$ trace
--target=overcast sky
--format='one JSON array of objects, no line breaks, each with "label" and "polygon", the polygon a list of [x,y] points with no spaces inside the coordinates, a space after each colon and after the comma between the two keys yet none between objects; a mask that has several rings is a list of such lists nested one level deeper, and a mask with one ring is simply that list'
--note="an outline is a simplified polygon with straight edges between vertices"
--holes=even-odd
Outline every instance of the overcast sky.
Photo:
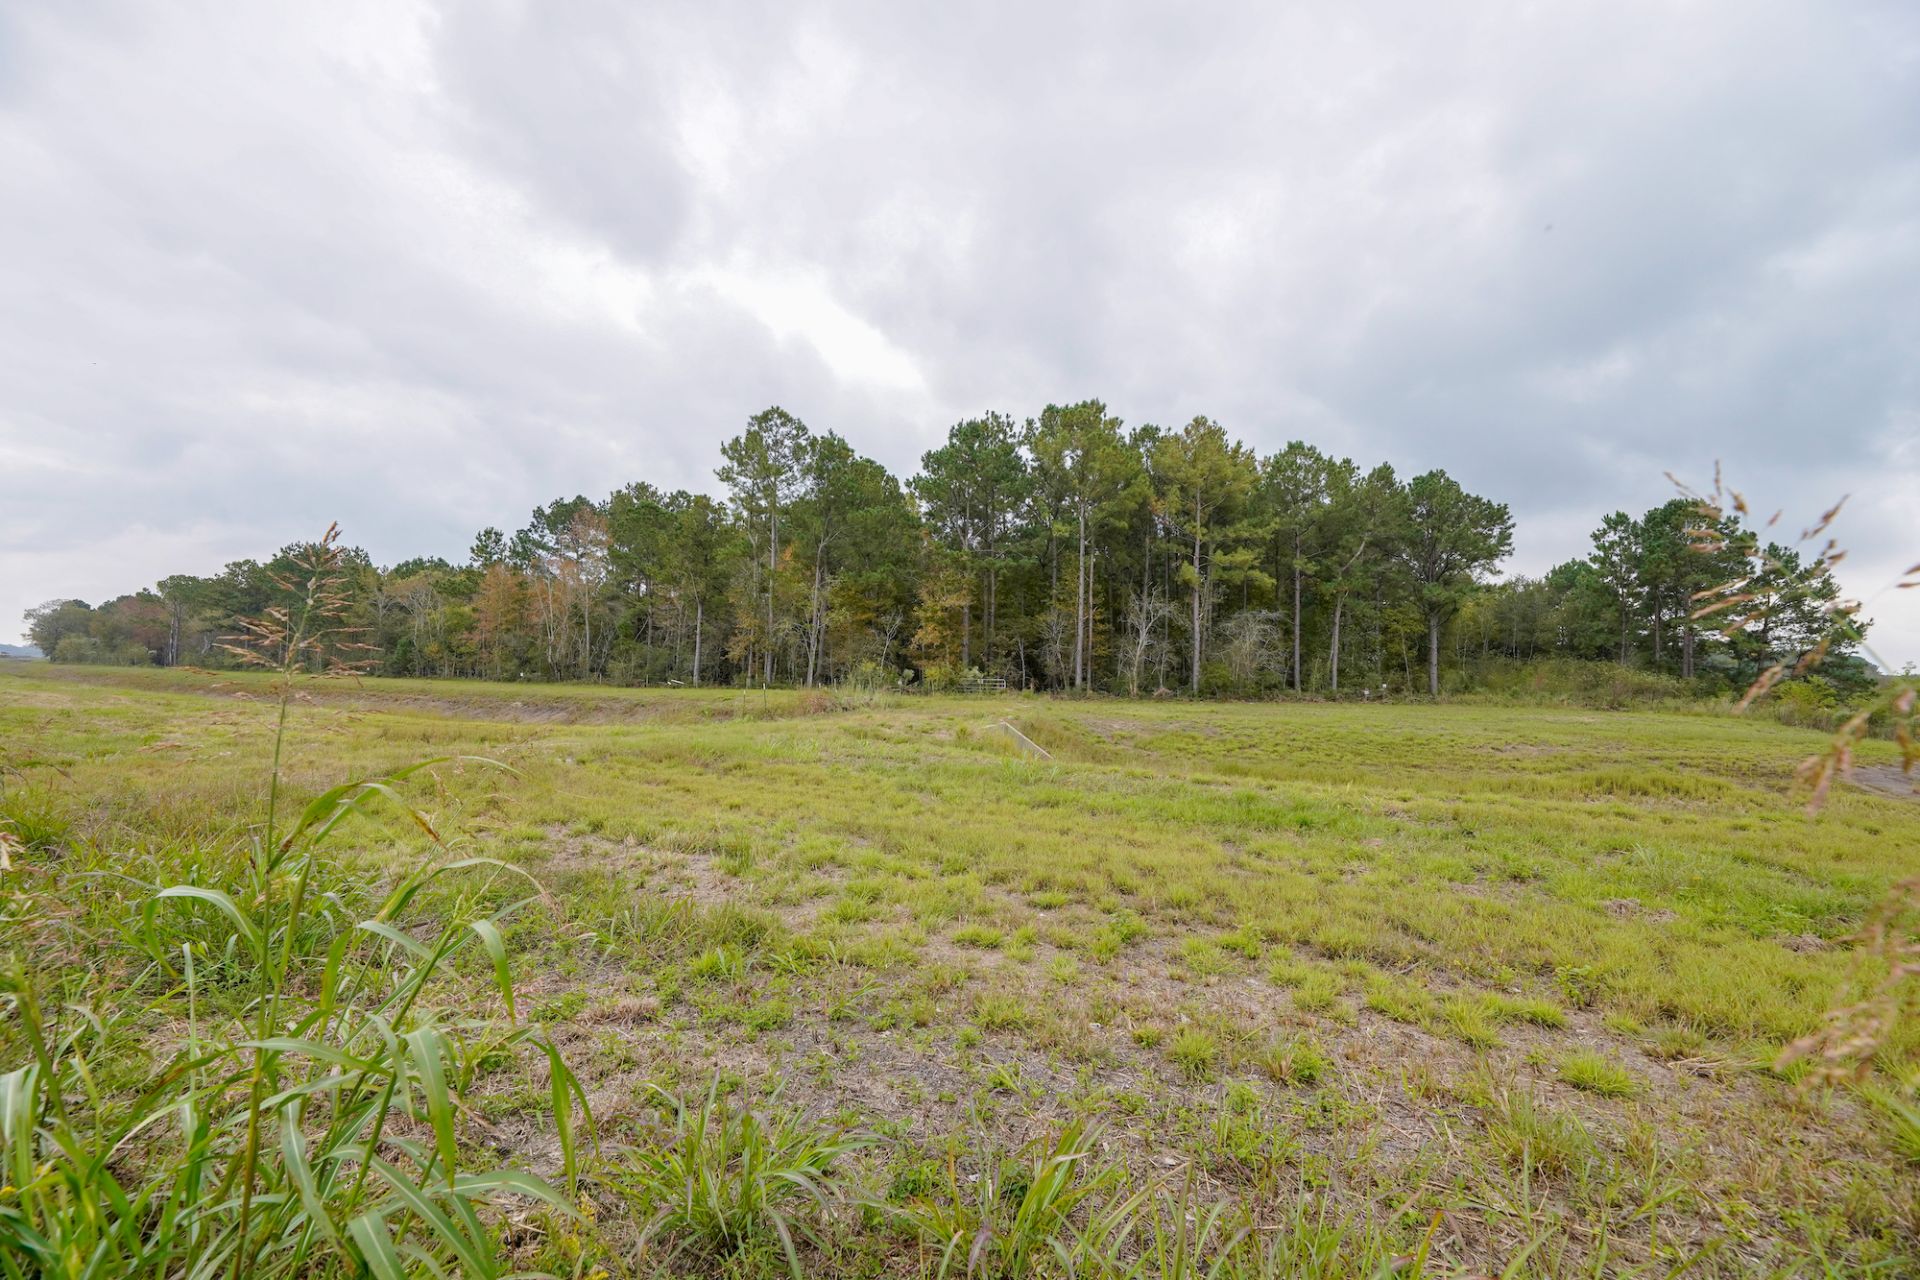
[{"label": "overcast sky", "polygon": [[[957,417],[1099,395],[1130,423],[1210,415],[1265,452],[1297,438],[1408,474],[1439,465],[1516,512],[1515,572],[1580,554],[1603,513],[1670,497],[1665,470],[1707,483],[1714,463],[1795,530],[1847,492],[1848,587],[1867,597],[1920,555],[1920,13],[1913,0],[1685,3],[911,4],[109,4],[0,2],[0,640],[43,598],[100,599],[317,534],[333,518],[382,564],[421,552],[461,558],[479,526],[521,524],[535,503],[636,481],[710,489],[718,443],[774,402],[907,474]],[[1920,661],[1920,590],[1870,599],[1883,656]]]}]

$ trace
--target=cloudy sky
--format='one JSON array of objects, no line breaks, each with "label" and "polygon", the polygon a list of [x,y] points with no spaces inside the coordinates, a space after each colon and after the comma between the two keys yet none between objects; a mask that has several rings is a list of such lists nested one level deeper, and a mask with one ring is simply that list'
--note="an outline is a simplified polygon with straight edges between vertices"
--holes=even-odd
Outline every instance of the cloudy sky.
[{"label": "cloudy sky", "polygon": [[1920,592],[1873,594],[1920,554],[1920,13],[1911,0],[1168,5],[670,4],[40,4],[0,1],[0,640],[28,606],[58,594],[95,600],[313,535],[334,518],[382,563],[423,551],[459,557],[480,525],[519,525],[536,502],[640,480],[709,488],[718,442],[775,401],[904,473],[958,416],[1100,395],[1130,422],[1178,423],[1204,411],[1265,451],[1297,438],[1405,473],[1440,465],[1516,511],[1518,572],[1579,553],[1603,511],[1663,501],[1668,469],[1705,482],[1718,458],[1741,487],[1795,528],[1848,492],[1849,588],[1868,597],[1885,657],[1920,661]]}]

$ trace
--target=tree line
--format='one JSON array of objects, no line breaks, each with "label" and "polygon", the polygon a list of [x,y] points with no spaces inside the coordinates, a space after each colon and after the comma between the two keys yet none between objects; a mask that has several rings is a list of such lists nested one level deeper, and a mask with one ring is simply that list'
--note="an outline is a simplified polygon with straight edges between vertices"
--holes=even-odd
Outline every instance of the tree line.
[{"label": "tree line", "polygon": [[[1595,530],[1592,553],[1535,578],[1493,578],[1513,542],[1507,505],[1469,492],[1440,469],[1402,480],[1389,463],[1366,469],[1299,441],[1263,458],[1204,416],[1176,429],[1125,426],[1102,401],[1050,406],[1024,422],[996,412],[957,423],[905,483],[831,431],[819,433],[775,406],[721,446],[720,496],[632,483],[599,500],[576,495],[537,508],[518,530],[481,529],[463,563],[423,556],[381,569],[357,549],[345,554],[356,650],[380,674],[689,684],[951,684],[972,675],[1003,676],[1018,688],[1216,695],[1466,687],[1482,662],[1555,656],[1610,661],[1731,685],[1820,641],[1838,592],[1825,561],[1807,562],[1726,516],[1704,537],[1696,504],[1679,498],[1636,518],[1616,511]],[[243,619],[293,605],[293,544],[268,561],[237,560],[215,576],[177,575],[99,606],[57,599],[28,612],[29,637],[54,661],[224,665],[221,643]],[[1746,574],[1752,600],[1733,632],[1691,616],[1695,594]],[[1845,641],[1822,669],[1846,672]]]}]

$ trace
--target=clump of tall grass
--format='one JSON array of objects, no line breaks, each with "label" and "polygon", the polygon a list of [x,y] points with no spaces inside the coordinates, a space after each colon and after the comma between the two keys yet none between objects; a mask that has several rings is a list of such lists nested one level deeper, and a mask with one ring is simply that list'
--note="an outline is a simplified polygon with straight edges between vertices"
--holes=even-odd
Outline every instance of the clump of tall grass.
[{"label": "clump of tall grass", "polygon": [[[1099,1164],[1097,1134],[1078,1124],[1069,1124],[1052,1137],[1030,1143],[1022,1159],[988,1164],[976,1176],[963,1180],[955,1160],[948,1160],[946,1185],[936,1193],[916,1198],[897,1213],[938,1255],[935,1274],[1012,1279],[1041,1273],[1043,1267],[1112,1253],[1134,1227],[1142,1195],[1120,1196],[1124,1173],[1118,1164]],[[1069,1266],[1065,1274],[1096,1273],[1093,1268]]]},{"label": "clump of tall grass", "polygon": [[1271,1041],[1259,1054],[1258,1063],[1269,1079],[1281,1084],[1307,1086],[1317,1083],[1330,1074],[1333,1067],[1332,1060],[1323,1048],[1311,1038],[1299,1036]]},{"label": "clump of tall grass", "polygon": [[817,1128],[801,1118],[775,1110],[735,1105],[722,1093],[716,1076],[703,1099],[693,1106],[656,1087],[655,1092],[672,1113],[672,1130],[663,1144],[634,1148],[607,1176],[611,1186],[645,1216],[637,1244],[642,1253],[657,1240],[664,1244],[669,1260],[683,1250],[700,1249],[719,1255],[733,1254],[776,1240],[795,1280],[802,1274],[797,1240],[814,1241],[814,1231],[795,1210],[809,1205],[823,1211],[839,1196],[832,1169],[836,1161],[867,1144],[864,1136]]},{"label": "clump of tall grass", "polygon": [[[490,1064],[525,1050],[544,1059],[565,1177],[571,1185],[579,1162],[576,1123],[585,1099],[557,1048],[517,1022],[510,968],[498,920],[465,906],[436,921],[419,909],[430,886],[483,870],[502,877],[525,873],[485,858],[442,860],[412,870],[375,904],[326,853],[328,838],[372,800],[395,800],[442,849],[429,820],[400,800],[399,787],[434,761],[329,789],[282,823],[282,752],[297,673],[350,666],[353,643],[343,625],[336,529],[297,558],[305,580],[279,584],[295,602],[249,625],[241,651],[281,674],[265,819],[239,850],[185,849],[153,863],[182,877],[168,884],[92,872],[85,862],[59,875],[40,840],[9,839],[0,887],[16,944],[0,963],[6,1056],[24,1064],[0,1076],[0,1146],[8,1187],[0,1202],[0,1274],[174,1278],[443,1274],[495,1277],[506,1273],[496,1222],[505,1202],[571,1214],[569,1196],[539,1176],[474,1156],[462,1139],[463,1096]],[[466,953],[482,951],[498,1011],[442,998]],[[52,925],[65,940],[62,947],[22,946]],[[64,900],[85,893],[92,910],[72,910]]]},{"label": "clump of tall grass", "polygon": [[1187,1080],[1197,1082],[1208,1080],[1213,1077],[1220,1052],[1219,1045],[1212,1035],[1200,1028],[1188,1027],[1178,1031],[1168,1051],[1175,1065]]},{"label": "clump of tall grass", "polygon": [[1222,1200],[1208,1204],[1195,1199],[1191,1177],[1179,1195],[1164,1193],[1134,1198],[1125,1227],[1089,1248],[1083,1240],[1080,1253],[1091,1254],[1091,1264],[1076,1269],[1090,1275],[1125,1277],[1129,1280],[1187,1280],[1244,1275],[1258,1258],[1244,1247],[1253,1231],[1253,1223],[1243,1208]]},{"label": "clump of tall grass", "polygon": [[1901,1157],[1911,1163],[1920,1164],[1920,1107],[1916,1107],[1911,1100],[1891,1090],[1870,1086],[1862,1089],[1862,1095],[1878,1113],[1883,1122],[1883,1130],[1889,1144]]},{"label": "clump of tall grass", "polygon": [[1581,1049],[1564,1055],[1558,1064],[1562,1081],[1574,1088],[1614,1098],[1632,1097],[1639,1092],[1639,1082],[1626,1068],[1596,1052]]},{"label": "clump of tall grass", "polygon": [[1299,1195],[1256,1213],[1249,1202],[1201,1197],[1191,1169],[1182,1187],[1136,1177],[1121,1163],[1102,1154],[1097,1132],[1072,1124],[1029,1144],[1021,1158],[989,1164],[964,1180],[951,1158],[943,1182],[926,1165],[916,1167],[905,1207],[890,1211],[937,1252],[927,1270],[936,1276],[1010,1280],[1052,1276],[1114,1280],[1278,1280],[1299,1277],[1419,1277],[1427,1273],[1427,1259],[1439,1218],[1403,1253],[1381,1231],[1362,1220],[1331,1210],[1325,1195]]},{"label": "clump of tall grass", "polygon": [[1487,1136],[1492,1145],[1514,1168],[1529,1168],[1553,1175],[1574,1172],[1597,1158],[1597,1147],[1592,1137],[1574,1116],[1549,1110],[1531,1091],[1490,1085],[1484,1107]]},{"label": "clump of tall grass", "polygon": [[0,791],[0,856],[50,851],[62,845],[68,837],[70,825],[46,793],[36,790]]}]

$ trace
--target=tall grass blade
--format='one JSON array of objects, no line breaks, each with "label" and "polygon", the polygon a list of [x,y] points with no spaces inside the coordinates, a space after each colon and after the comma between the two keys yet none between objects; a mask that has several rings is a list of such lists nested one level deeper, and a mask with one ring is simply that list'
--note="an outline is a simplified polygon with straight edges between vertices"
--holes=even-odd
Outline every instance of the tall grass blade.
[{"label": "tall grass blade", "polygon": [[442,1178],[451,1186],[457,1163],[457,1152],[453,1122],[453,1108],[443,1069],[444,1042],[439,1032],[432,1027],[422,1027],[408,1033],[405,1037],[415,1074],[421,1085],[436,1143]]},{"label": "tall grass blade", "polygon": [[264,940],[258,928],[226,892],[201,886],[183,885],[164,888],[155,895],[158,899],[189,899],[207,902],[217,908],[232,921],[258,961],[264,963],[266,956]]},{"label": "tall grass blade", "polygon": [[479,937],[493,964],[496,986],[502,996],[510,1020],[517,1020],[511,970],[504,939],[495,921],[488,919],[471,921],[469,928]]},{"label": "tall grass blade", "polygon": [[367,1213],[354,1218],[349,1225],[349,1230],[372,1274],[380,1280],[409,1280],[405,1267],[396,1249],[384,1219],[376,1213]]}]

